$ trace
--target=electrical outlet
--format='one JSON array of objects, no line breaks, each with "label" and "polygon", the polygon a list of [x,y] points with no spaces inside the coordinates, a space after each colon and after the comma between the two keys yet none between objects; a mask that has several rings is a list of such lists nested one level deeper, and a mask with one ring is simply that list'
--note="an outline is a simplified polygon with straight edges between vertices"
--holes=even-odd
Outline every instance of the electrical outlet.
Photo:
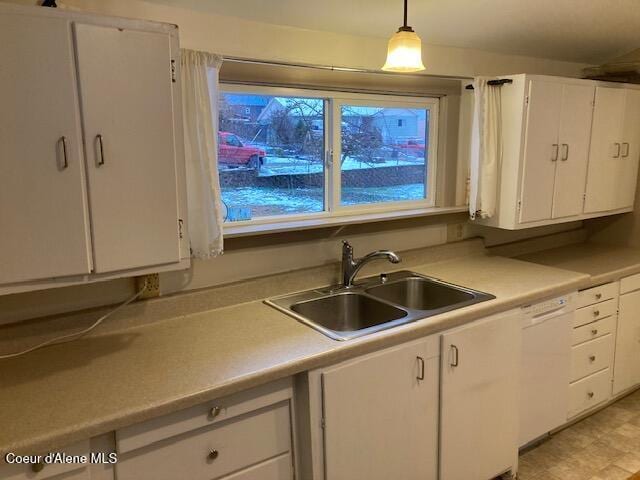
[{"label": "electrical outlet", "polygon": [[449,224],[447,227],[447,241],[450,242],[463,240],[465,232],[464,225],[463,223],[458,223],[456,224]]},{"label": "electrical outlet", "polygon": [[158,297],[160,294],[160,285],[159,274],[155,273],[142,276],[136,277],[136,285],[138,290],[145,288],[140,298],[149,298]]}]

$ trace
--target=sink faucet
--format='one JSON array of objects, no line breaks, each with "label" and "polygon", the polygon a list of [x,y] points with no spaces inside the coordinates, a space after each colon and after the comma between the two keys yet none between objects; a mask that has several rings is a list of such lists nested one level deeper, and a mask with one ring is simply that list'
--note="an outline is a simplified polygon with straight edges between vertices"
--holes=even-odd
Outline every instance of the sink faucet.
[{"label": "sink faucet", "polygon": [[343,240],[342,255],[342,270],[343,282],[342,287],[347,288],[353,286],[353,282],[356,275],[363,266],[370,261],[381,258],[386,258],[392,263],[396,264],[401,261],[400,257],[392,251],[386,250],[380,250],[372,252],[359,259],[354,259],[353,248],[348,241]]}]

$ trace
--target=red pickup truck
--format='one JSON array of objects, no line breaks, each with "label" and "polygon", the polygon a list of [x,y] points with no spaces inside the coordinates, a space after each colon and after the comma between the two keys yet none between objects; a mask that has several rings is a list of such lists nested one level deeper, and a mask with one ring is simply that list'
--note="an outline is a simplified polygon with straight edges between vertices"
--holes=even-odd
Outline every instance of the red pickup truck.
[{"label": "red pickup truck", "polygon": [[235,134],[228,132],[218,132],[218,159],[219,163],[231,166],[246,166],[253,169],[258,169],[263,162],[266,155],[265,151],[259,148],[243,144]]}]

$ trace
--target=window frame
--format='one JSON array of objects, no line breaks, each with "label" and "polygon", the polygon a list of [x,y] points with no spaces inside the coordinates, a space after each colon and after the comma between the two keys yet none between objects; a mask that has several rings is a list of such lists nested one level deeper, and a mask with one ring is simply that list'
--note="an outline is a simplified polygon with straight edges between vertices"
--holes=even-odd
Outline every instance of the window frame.
[{"label": "window frame", "polygon": [[[438,133],[440,98],[435,96],[418,97],[395,94],[388,95],[316,89],[312,89],[219,82],[219,93],[251,94],[284,97],[318,98],[324,100],[324,209],[320,212],[275,215],[247,220],[222,223],[225,233],[236,230],[245,231],[252,226],[264,233],[269,231],[265,228],[270,224],[278,225],[278,231],[283,224],[309,221],[314,224],[325,219],[330,224],[342,218],[377,215],[389,220],[411,216],[420,211],[431,213],[435,210],[438,156]],[[426,194],[425,199],[352,205],[341,205],[341,170],[340,166],[341,144],[341,105],[358,105],[367,106],[429,110],[428,135],[428,148],[425,153]]]}]

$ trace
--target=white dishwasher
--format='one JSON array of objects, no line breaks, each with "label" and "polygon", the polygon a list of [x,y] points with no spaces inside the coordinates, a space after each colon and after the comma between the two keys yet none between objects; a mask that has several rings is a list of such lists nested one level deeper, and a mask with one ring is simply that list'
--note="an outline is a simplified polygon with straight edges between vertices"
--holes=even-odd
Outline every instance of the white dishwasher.
[{"label": "white dishwasher", "polygon": [[520,422],[519,445],[523,446],[565,423],[567,419],[568,405],[568,386],[570,379],[571,351],[571,336],[575,307],[575,292],[542,302],[521,307],[522,319],[522,346],[520,392]]}]

